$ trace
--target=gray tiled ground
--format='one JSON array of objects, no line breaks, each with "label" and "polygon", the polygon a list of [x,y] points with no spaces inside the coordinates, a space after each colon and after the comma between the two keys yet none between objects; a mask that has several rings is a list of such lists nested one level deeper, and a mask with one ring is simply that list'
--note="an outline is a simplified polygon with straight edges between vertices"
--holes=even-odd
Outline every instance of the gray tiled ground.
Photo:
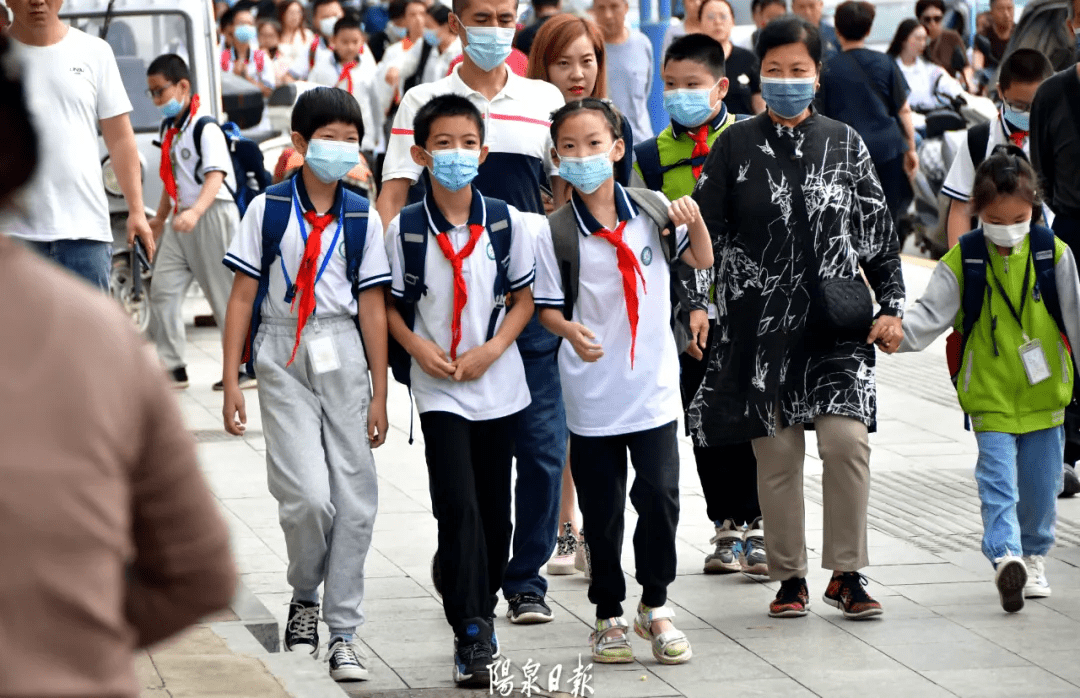
[{"label": "gray tiled ground", "polygon": [[[924,481],[965,480],[973,467],[976,448],[949,393],[940,342],[921,356],[885,357],[880,377],[880,432],[872,437],[872,467],[878,475],[873,500],[881,526],[871,530],[871,591],[886,605],[884,619],[853,624],[819,601],[829,573],[815,568],[809,574],[813,603],[808,619],[772,620],[764,612],[778,585],[752,581],[741,576],[711,577],[700,573],[711,532],[688,441],[680,444],[683,461],[678,576],[669,597],[694,647],[695,659],[683,667],[662,667],[653,662],[647,644],[634,636],[635,665],[593,668],[594,695],[625,698],[743,696],[1080,696],[1080,548],[1058,546],[1047,566],[1055,596],[1029,604],[1021,614],[1007,617],[998,605],[989,567],[973,541],[955,536],[953,548],[934,545],[934,534],[958,536],[970,530],[974,504],[918,492]],[[366,626],[360,631],[371,655],[372,681],[349,688],[356,696],[450,688],[451,635],[427,574],[437,530],[430,511],[421,435],[408,447],[408,403],[405,391],[391,386],[391,439],[375,454],[380,473],[380,510],[367,567]],[[275,503],[267,491],[257,394],[248,391],[249,437],[228,441],[214,436],[220,429],[220,396],[208,388],[218,377],[219,341],[216,331],[190,329],[189,370],[194,385],[179,396],[189,427],[200,432],[200,452],[207,477],[225,509],[246,583],[283,622],[290,590],[285,582],[286,554]],[[517,668],[532,659],[542,664],[541,684],[556,663],[564,666],[562,690],[569,691],[569,674],[586,645],[593,608],[586,598],[587,584],[579,576],[551,578],[549,598],[557,619],[546,626],[517,627],[500,618],[497,627],[504,649]],[[812,436],[807,447],[807,527],[812,567],[820,563],[821,507],[813,499],[821,470]],[[904,263],[911,297],[924,286],[930,270]],[[1061,502],[1061,518],[1080,522],[1079,500]],[[628,511],[625,565],[634,569],[630,537],[635,517]],[[637,602],[637,584],[628,577],[629,605]],[[202,306],[193,301],[189,315]]]}]

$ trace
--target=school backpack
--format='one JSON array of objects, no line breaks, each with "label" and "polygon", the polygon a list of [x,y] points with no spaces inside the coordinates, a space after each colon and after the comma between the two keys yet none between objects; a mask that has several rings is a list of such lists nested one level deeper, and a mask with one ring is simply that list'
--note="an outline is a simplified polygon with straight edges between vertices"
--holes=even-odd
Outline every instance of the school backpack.
[{"label": "school backpack", "polygon": [[200,172],[202,165],[201,138],[203,130],[208,123],[213,123],[221,128],[225,136],[231,159],[236,183],[236,191],[226,184],[227,189],[237,204],[242,217],[253,199],[268,188],[272,182],[272,175],[266,170],[263,154],[258,144],[242,136],[239,127],[231,121],[221,125],[211,116],[203,116],[195,123],[193,136],[196,153],[198,157],[195,169],[195,181],[201,185],[203,180]]},{"label": "school backpack", "polygon": [[[655,191],[663,191],[663,177],[669,171],[684,166],[699,166],[704,164],[708,154],[692,158],[685,158],[669,165],[662,165],[657,138],[654,137],[634,145],[634,156],[639,166],[646,187]],[[724,130],[736,122],[750,118],[729,113],[720,131]]]},{"label": "school backpack", "polygon": [[[402,261],[404,288],[402,297],[394,299],[397,310],[410,330],[414,328],[416,304],[427,291],[425,283],[426,252],[429,238],[427,214],[422,201],[402,208],[399,219],[403,256]],[[509,264],[511,237],[511,230],[508,205],[502,200],[483,197],[486,209],[487,231],[496,264],[496,276],[494,286],[495,307],[490,318],[485,339],[490,340],[495,334],[499,317],[506,303],[506,296],[510,293]],[[390,368],[396,381],[411,388],[410,375],[412,360],[405,348],[390,335],[388,341],[388,356]]]},{"label": "school backpack", "polygon": [[[260,274],[257,291],[253,306],[251,323],[243,359],[249,375],[255,376],[254,366],[255,360],[253,343],[261,323],[261,309],[268,292],[271,268],[280,255],[280,245],[293,212],[293,179],[291,178],[270,187],[265,191],[265,207],[262,226],[262,252]],[[352,287],[353,297],[359,297],[359,272],[365,246],[370,203],[365,197],[343,188],[343,199],[341,216],[345,247],[346,277]]]},{"label": "school backpack", "polygon": [[[963,284],[961,303],[963,321],[958,344],[947,347],[950,373],[954,383],[958,380],[967,341],[980,315],[988,286],[987,280],[988,250],[982,229],[977,229],[960,237],[959,243],[962,262]],[[1060,331],[1064,332],[1065,326],[1061,309],[1055,274],[1055,236],[1051,230],[1039,225],[1032,225],[1029,234],[1029,243],[1035,271],[1033,297],[1037,301],[1041,298]]]}]

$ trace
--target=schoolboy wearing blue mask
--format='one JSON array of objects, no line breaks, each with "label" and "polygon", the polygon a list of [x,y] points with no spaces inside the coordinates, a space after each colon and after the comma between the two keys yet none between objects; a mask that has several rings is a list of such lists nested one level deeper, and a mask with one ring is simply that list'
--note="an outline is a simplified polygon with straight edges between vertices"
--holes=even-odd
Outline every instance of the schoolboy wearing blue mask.
[{"label": "schoolboy wearing blue mask", "polygon": [[219,21],[230,46],[222,50],[220,60],[222,72],[231,72],[258,87],[263,93],[264,97],[268,97],[276,85],[276,75],[273,62],[264,50],[258,48],[258,34],[255,24],[254,16],[251,11],[241,6],[229,8]]}]

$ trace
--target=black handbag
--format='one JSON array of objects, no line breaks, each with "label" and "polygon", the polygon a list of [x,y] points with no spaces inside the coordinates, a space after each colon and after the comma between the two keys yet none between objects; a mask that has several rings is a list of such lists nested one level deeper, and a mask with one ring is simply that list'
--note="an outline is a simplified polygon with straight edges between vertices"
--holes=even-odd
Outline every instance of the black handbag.
[{"label": "black handbag", "polygon": [[812,315],[821,321],[841,339],[849,339],[868,335],[873,323],[873,302],[869,288],[861,276],[850,278],[821,278],[820,265],[813,242],[814,233],[810,221],[803,192],[805,172],[793,155],[789,156],[790,145],[783,143],[767,113],[757,118],[763,118],[762,126],[774,152],[777,162],[789,183],[792,195],[792,213],[801,230],[797,231],[802,242],[807,260],[807,267],[812,273]]}]

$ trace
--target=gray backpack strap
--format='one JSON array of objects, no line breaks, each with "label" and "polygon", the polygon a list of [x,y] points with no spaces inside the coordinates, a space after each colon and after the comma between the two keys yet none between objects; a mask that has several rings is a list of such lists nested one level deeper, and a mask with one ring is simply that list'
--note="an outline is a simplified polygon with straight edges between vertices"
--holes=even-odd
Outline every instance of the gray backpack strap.
[{"label": "gray backpack strap", "polygon": [[[648,189],[629,187],[623,187],[631,199],[654,223],[661,233],[662,247],[666,261],[670,264],[676,257],[677,242],[675,238],[675,228],[668,215],[668,206],[662,202],[658,193]],[[665,229],[671,231],[666,235],[662,235]]]},{"label": "gray backpack strap", "polygon": [[579,253],[580,235],[575,215],[571,204],[567,203],[549,216],[549,224],[556,258],[562,282],[564,297],[563,314],[566,321],[571,321],[579,283]]}]

